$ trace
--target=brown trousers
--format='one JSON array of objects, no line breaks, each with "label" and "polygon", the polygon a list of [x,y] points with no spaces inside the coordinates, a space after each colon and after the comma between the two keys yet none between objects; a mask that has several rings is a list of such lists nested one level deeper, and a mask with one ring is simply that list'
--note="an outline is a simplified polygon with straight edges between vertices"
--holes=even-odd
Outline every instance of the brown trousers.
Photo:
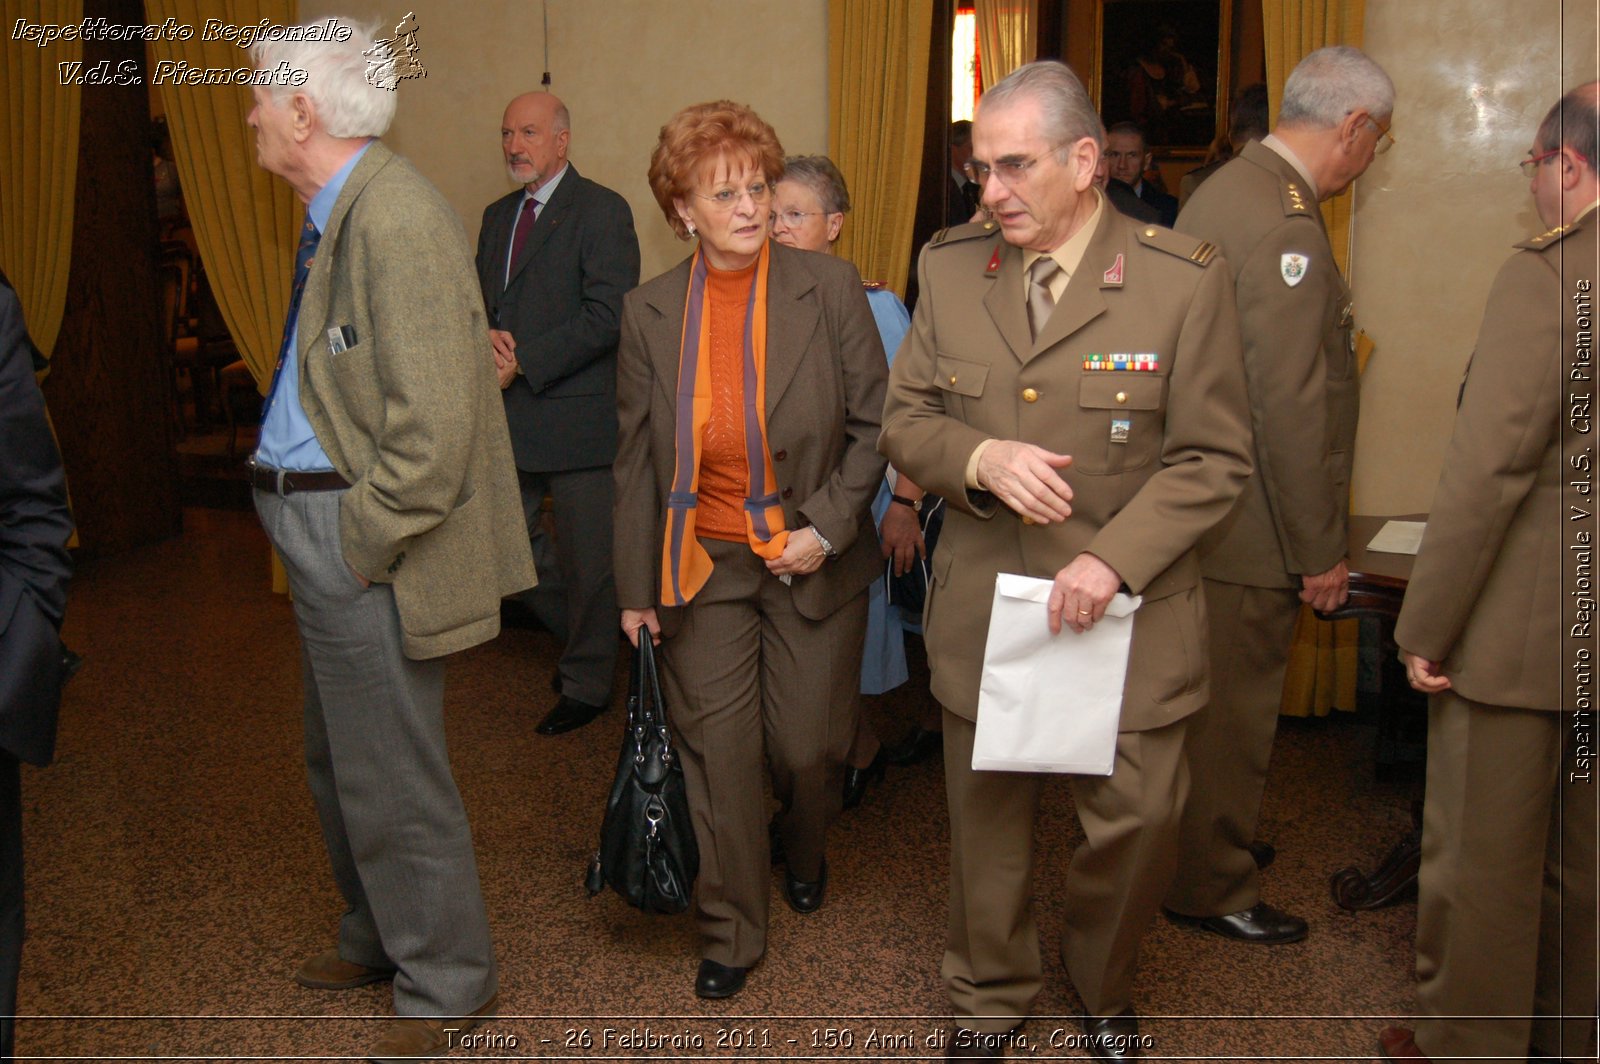
[{"label": "brown trousers", "polygon": [[[1112,776],[1069,776],[1079,820],[1087,837],[1072,855],[1062,905],[1067,920],[1060,954],[1089,1015],[1115,1015],[1130,1006],[1140,942],[1155,916],[1172,875],[1178,817],[1188,785],[1182,757],[1185,720],[1155,730],[1119,733]],[[944,715],[945,769],[952,835],[949,928],[942,973],[956,1015],[964,1028],[989,1033],[1010,1030],[1026,1015],[1043,982],[1038,935],[1031,903],[1035,820],[1046,775],[971,770],[975,723],[947,711]]]},{"label": "brown trousers", "polygon": [[764,954],[771,877],[764,782],[769,761],[773,791],[782,808],[780,827],[790,871],[801,881],[815,881],[822,871],[827,823],[840,809],[844,762],[855,724],[866,618],[866,591],[827,618],[814,622],[795,611],[791,592],[745,544],[702,539],[715,568],[707,583],[683,610],[680,629],[661,645],[663,691],[680,751],[701,864],[695,895],[697,923],[704,939],[702,956],[727,966],[750,967]]},{"label": "brown trousers", "polygon": [[1185,742],[1191,789],[1180,826],[1177,872],[1164,904],[1173,911],[1194,916],[1218,916],[1246,910],[1260,901],[1258,871],[1248,847],[1254,842],[1280,706],[1284,677],[1300,603],[1295,590],[1259,588],[1208,580],[1203,581],[1210,628],[1210,695],[1206,707],[1190,718]]},{"label": "brown trousers", "polygon": [[1418,1047],[1435,1060],[1467,1056],[1479,1061],[1525,1061],[1530,1045],[1557,1059],[1583,1059],[1595,1031],[1597,941],[1596,838],[1600,784],[1569,779],[1562,746],[1570,747],[1572,713],[1497,707],[1446,692],[1430,698],[1427,772],[1417,930],[1418,1018],[1414,1028]]}]

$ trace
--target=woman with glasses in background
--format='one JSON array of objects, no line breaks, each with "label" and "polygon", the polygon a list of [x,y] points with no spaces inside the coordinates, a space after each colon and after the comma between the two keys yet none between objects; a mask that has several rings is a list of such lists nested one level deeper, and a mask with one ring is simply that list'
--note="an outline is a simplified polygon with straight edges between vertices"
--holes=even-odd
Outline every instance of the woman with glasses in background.
[{"label": "woman with glasses in background", "polygon": [[858,273],[844,261],[800,252],[768,240],[773,187],[783,174],[783,151],[772,128],[745,105],[719,101],[684,108],[662,128],[648,174],[655,198],[678,237],[697,241],[692,257],[626,296],[618,361],[619,446],[615,466],[615,571],[623,629],[634,643],[643,635],[659,641],[664,692],[680,750],[701,862],[694,907],[703,943],[694,992],[707,999],[737,994],[764,951],[771,872],[762,781],[769,768],[779,806],[774,840],[785,852],[784,899],[800,914],[820,908],[828,878],[824,833],[840,802],[843,763],[853,734],[869,586],[882,570],[869,508],[886,466],[875,450],[886,384],[886,360]]},{"label": "woman with glasses in background", "polygon": [[[781,244],[832,255],[850,205],[846,181],[830,158],[819,156],[792,156],[785,161],[785,174],[776,187],[772,214],[774,239]],[[908,677],[903,632],[920,632],[919,616],[902,617],[899,608],[889,601],[884,580],[870,588],[867,628],[860,689],[862,695],[880,695],[904,683]],[[919,518],[925,491],[893,470],[881,484],[872,507],[882,554],[897,575],[903,575],[926,554]],[[842,800],[843,809],[859,805],[870,782],[882,779],[888,755],[863,710],[859,713],[846,768]],[[900,299],[880,282],[866,281],[866,292],[890,366],[910,323],[910,316]],[[936,712],[932,729],[939,727]]]}]

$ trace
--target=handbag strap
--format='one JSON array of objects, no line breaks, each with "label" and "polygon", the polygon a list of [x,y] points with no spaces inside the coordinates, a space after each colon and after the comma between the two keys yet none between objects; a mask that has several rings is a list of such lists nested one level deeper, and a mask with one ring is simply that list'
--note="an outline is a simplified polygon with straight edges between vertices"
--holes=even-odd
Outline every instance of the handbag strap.
[{"label": "handbag strap", "polygon": [[673,745],[667,722],[654,649],[648,630],[641,628],[635,665],[634,696],[631,700],[633,714],[629,723],[635,738],[636,748],[641,750],[645,732],[653,728],[658,732],[662,745],[662,758],[669,763],[674,756]]}]

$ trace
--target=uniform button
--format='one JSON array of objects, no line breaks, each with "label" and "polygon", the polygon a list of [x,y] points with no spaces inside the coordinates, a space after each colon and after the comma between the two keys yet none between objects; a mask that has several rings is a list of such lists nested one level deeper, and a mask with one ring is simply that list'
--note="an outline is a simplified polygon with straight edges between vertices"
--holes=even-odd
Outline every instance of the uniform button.
[{"label": "uniform button", "polygon": [[1119,404],[1125,404],[1128,399],[1127,392],[1118,392],[1115,396],[1115,401]]},{"label": "uniform button", "polygon": [[793,488],[785,488],[782,493],[782,498],[787,499],[792,497],[793,493]]},{"label": "uniform button", "polygon": [[1024,389],[1022,393],[1022,397],[1025,402],[1031,403],[1036,402],[1039,397],[1039,393],[1033,388],[1029,387]]},{"label": "uniform button", "polygon": [[1026,515],[1021,519],[1025,525],[1032,525],[1036,522],[1031,517]]},{"label": "uniform button", "polygon": [[781,450],[781,449],[773,454],[774,461],[782,461],[786,459],[787,455],[786,450]]},{"label": "uniform button", "polygon": [[1156,234],[1156,229],[1152,227],[1146,229],[1143,234],[1148,237],[1154,237]]},{"label": "uniform button", "polygon": [[953,386],[957,381],[957,376],[952,374],[949,378],[949,384]]}]

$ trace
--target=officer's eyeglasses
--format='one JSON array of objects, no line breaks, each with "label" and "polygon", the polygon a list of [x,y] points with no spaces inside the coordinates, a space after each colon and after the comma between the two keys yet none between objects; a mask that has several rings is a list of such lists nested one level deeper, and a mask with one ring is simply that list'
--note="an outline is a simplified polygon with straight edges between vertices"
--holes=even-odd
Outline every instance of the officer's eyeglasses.
[{"label": "officer's eyeglasses", "polygon": [[1039,161],[1059,149],[1053,147],[1030,158],[1024,159],[1002,159],[992,165],[969,160],[962,168],[966,176],[981,188],[985,186],[991,175],[997,176],[1007,187],[1014,188],[1026,180],[1029,170]]},{"label": "officer's eyeglasses", "polygon": [[[1559,147],[1536,155],[1530,150],[1528,158],[1520,161],[1518,165],[1525,177],[1532,179],[1543,162],[1562,154],[1563,150],[1572,150]],[[1572,153],[1580,163],[1587,164],[1588,160],[1580,153],[1572,151]]]}]

